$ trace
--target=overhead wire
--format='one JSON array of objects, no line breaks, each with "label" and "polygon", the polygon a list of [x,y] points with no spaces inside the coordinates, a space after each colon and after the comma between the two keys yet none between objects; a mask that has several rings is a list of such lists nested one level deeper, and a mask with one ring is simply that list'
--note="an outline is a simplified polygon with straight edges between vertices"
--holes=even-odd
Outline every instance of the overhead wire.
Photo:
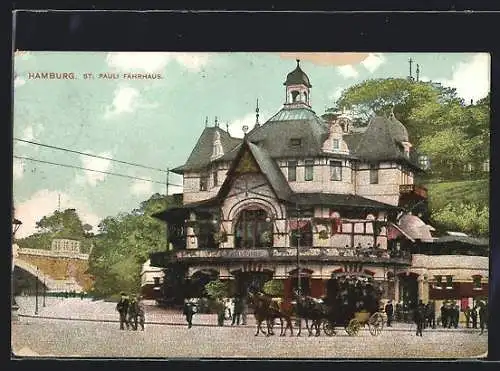
[{"label": "overhead wire", "polygon": [[[59,166],[64,167],[71,168],[104,174],[122,177],[131,179],[144,181],[154,183],[165,185],[165,182],[158,181],[149,179],[137,177],[129,175],[111,172],[92,169],[87,168],[73,165],[59,163],[27,157],[15,155],[14,154],[13,158],[24,160],[31,161]],[[168,183],[169,186],[184,187],[178,184],[172,183]]]}]

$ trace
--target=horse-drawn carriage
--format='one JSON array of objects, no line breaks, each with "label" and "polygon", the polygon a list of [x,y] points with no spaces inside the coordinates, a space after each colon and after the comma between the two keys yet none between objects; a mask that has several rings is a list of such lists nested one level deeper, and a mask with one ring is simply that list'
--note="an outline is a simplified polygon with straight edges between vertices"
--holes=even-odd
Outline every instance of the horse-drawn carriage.
[{"label": "horse-drawn carriage", "polygon": [[[349,336],[357,335],[361,328],[367,327],[371,335],[376,336],[382,332],[385,320],[384,315],[379,311],[381,292],[380,287],[368,277],[343,275],[332,280],[329,285],[329,290],[324,298],[318,299],[300,295],[296,293],[295,300],[291,302],[292,306],[288,309],[280,308],[269,299],[265,300],[262,296],[256,295],[252,297],[252,301],[257,303],[255,312],[258,324],[256,336],[262,330],[260,324],[266,321],[268,334],[273,334],[274,320],[279,319],[281,323],[281,336],[285,335],[287,328],[293,336],[292,318],[296,319],[298,326],[297,336],[301,335],[303,319],[310,336],[315,332],[316,337],[320,335],[321,329],[328,336],[336,335],[336,327],[343,327]],[[286,328],[282,327],[286,322]]]}]

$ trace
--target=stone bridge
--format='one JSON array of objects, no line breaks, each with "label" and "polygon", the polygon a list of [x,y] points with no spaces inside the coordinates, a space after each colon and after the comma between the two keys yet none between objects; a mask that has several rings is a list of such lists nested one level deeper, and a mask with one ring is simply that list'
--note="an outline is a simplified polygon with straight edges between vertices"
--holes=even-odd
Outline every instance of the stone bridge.
[{"label": "stone bridge", "polygon": [[68,252],[59,252],[47,250],[35,249],[26,249],[20,248],[16,245],[13,245],[13,271],[14,291],[32,290],[34,280],[37,279],[41,288],[45,287],[48,292],[76,292],[89,291],[93,282],[92,278],[87,272],[89,255],[87,254]]}]

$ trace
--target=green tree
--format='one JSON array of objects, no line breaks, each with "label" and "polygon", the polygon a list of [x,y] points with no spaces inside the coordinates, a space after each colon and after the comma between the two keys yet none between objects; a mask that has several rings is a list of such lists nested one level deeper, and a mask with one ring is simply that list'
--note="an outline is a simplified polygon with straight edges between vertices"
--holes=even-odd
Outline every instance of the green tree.
[{"label": "green tree", "polygon": [[218,280],[208,282],[205,286],[205,290],[210,298],[217,300],[221,300],[223,298],[228,296],[229,290],[229,286],[227,282],[225,282]]},{"label": "green tree", "polygon": [[462,203],[458,205],[450,203],[443,208],[432,213],[431,218],[439,228],[450,230],[457,230],[475,236],[487,236],[489,233],[489,206],[479,206],[475,204],[466,204]]},{"label": "green tree", "polygon": [[65,238],[79,240],[81,243],[81,252],[86,253],[90,252],[91,240],[87,237],[92,237],[92,227],[88,224],[83,224],[75,208],[62,211],[57,210],[52,214],[42,217],[36,224],[37,231],[32,235],[16,241],[21,248],[46,249],[50,249],[52,240],[58,238]]},{"label": "green tree", "polygon": [[275,297],[282,297],[284,293],[284,285],[283,281],[279,280],[270,280],[265,283],[263,287],[263,291],[268,295]]},{"label": "green tree", "polygon": [[166,225],[151,215],[163,210],[166,206],[173,203],[173,198],[169,197],[166,202],[165,197],[159,194],[155,194],[147,200],[141,203],[139,207],[128,213],[122,213],[116,216],[104,218],[99,225],[99,235],[95,237],[95,246],[89,258],[89,272],[95,276],[94,291],[98,296],[108,296],[123,291],[138,293],[140,289],[140,274],[143,264],[148,260],[151,253],[167,250],[166,241]]}]

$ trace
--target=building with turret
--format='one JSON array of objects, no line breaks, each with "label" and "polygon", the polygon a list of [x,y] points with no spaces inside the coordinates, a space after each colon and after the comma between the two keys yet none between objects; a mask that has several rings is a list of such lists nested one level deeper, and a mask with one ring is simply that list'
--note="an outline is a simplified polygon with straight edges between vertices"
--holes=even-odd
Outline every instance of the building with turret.
[{"label": "building with turret", "polygon": [[414,215],[422,225],[404,224],[409,215],[408,211],[425,210],[427,195],[426,188],[414,184],[415,174],[422,171],[405,126],[392,114],[387,117],[373,117],[363,132],[354,131],[350,119],[342,114],[330,115],[328,119],[320,118],[312,108],[310,79],[297,62],[296,68],[286,76],[284,86],[286,98],[278,112],[261,125],[257,107],[255,127],[244,127],[245,138],[235,138],[218,126],[205,128],[185,164],[172,171],[183,176],[183,205],[165,210],[155,216],[167,223],[169,243],[174,247],[167,260],[162,253],[151,255],[152,264],[170,269],[190,283],[190,296],[201,295],[204,283],[217,278],[230,281],[235,293],[244,294],[251,288],[258,289],[269,279],[283,280],[285,289],[285,296],[289,298],[296,289],[317,297],[328,294],[329,282],[340,275],[354,275],[380,282],[384,298],[409,300],[415,302],[424,291],[421,270],[412,271],[412,253],[416,242],[432,243],[431,227]]}]

